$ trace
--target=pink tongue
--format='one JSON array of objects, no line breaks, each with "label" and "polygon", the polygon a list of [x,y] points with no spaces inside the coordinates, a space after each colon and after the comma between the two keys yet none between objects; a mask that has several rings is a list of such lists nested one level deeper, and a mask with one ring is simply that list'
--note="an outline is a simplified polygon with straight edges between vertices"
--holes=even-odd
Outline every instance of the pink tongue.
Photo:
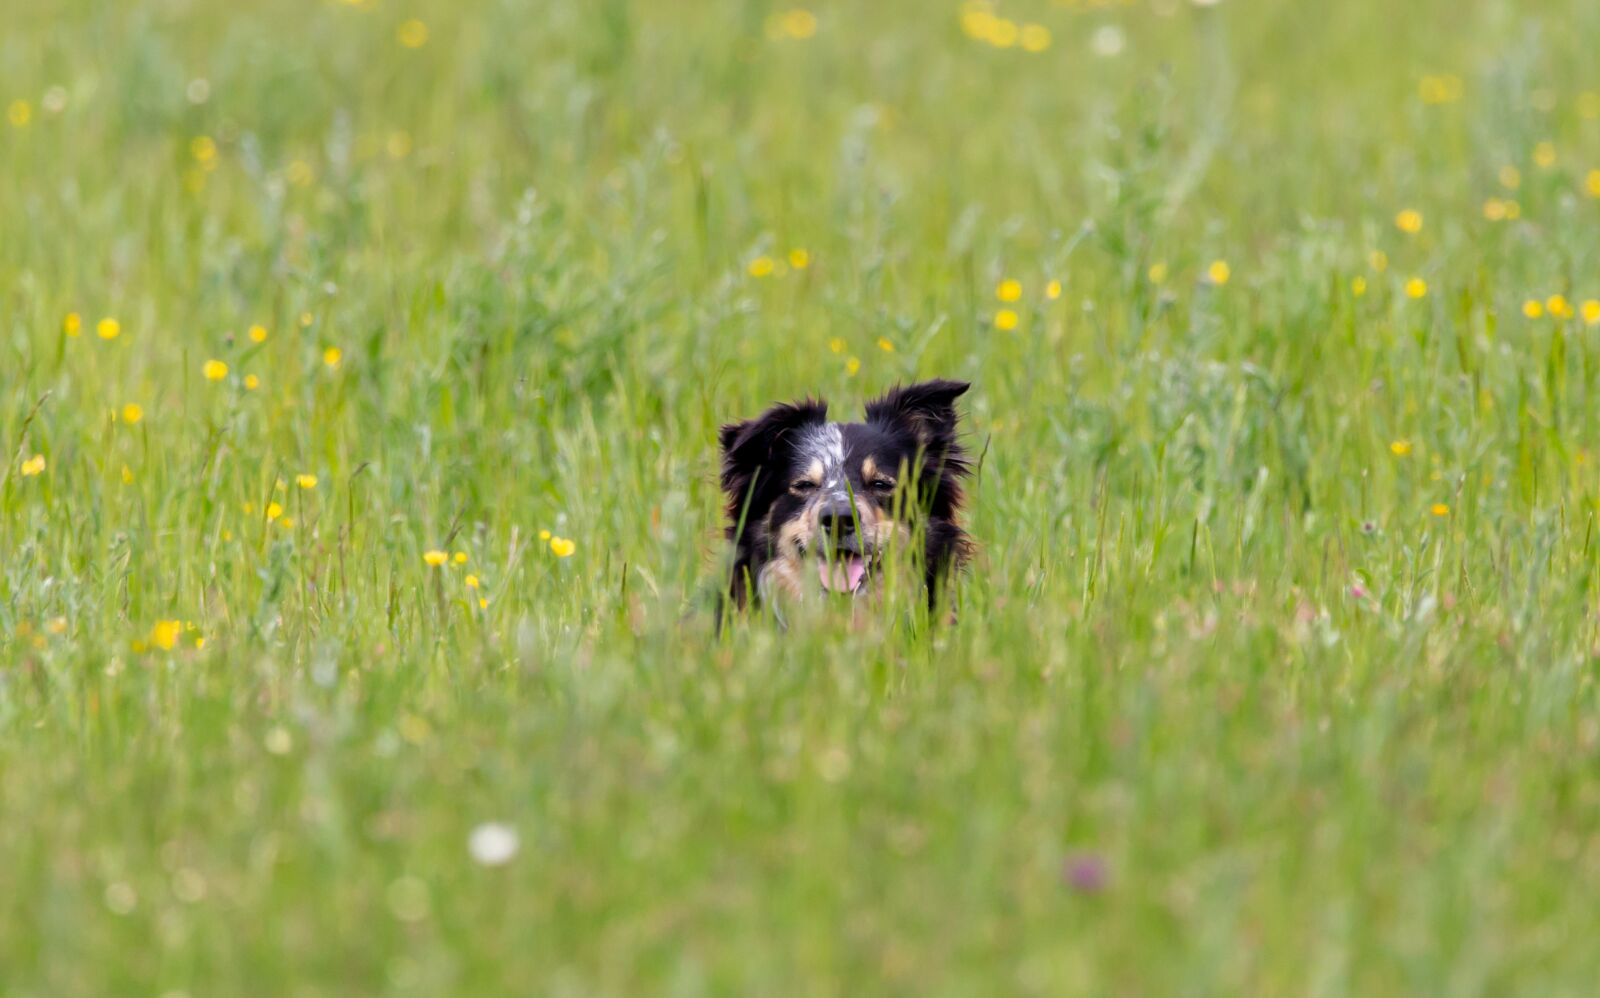
[{"label": "pink tongue", "polygon": [[837,592],[854,592],[861,584],[866,572],[866,566],[863,558],[857,555],[852,555],[844,563],[818,561],[819,577],[824,588]]}]

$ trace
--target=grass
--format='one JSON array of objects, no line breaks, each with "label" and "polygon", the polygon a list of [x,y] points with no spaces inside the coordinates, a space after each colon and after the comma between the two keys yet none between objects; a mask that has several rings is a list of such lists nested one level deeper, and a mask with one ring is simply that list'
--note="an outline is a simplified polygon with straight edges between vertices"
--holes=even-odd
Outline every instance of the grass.
[{"label": "grass", "polygon": [[[1586,3],[1379,4],[819,2],[803,14],[755,2],[46,2],[9,11],[0,60],[0,843],[0,991],[7,994],[694,993],[1587,993],[1600,969],[1600,711],[1596,683],[1600,393],[1600,154],[1599,10]],[[760,615],[715,635],[710,598],[719,585],[715,427],[778,400],[819,392],[843,415],[892,382],[921,376],[968,378],[967,439],[985,455],[968,522],[982,548],[949,628],[829,606],[784,633]],[[514,830],[520,847],[502,866],[475,862],[468,836],[490,822]]]}]

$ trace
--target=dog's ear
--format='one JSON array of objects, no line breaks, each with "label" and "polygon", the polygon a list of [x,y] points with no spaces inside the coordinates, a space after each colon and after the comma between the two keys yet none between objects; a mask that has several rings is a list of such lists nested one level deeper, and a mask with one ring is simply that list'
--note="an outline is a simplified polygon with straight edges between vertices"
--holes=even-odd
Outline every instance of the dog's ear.
[{"label": "dog's ear", "polygon": [[795,431],[807,426],[826,422],[827,406],[826,401],[807,399],[796,403],[775,405],[756,419],[724,425],[718,432],[722,455],[721,485],[729,500],[730,517],[737,521],[754,485],[757,493],[765,492],[781,475],[784,469],[775,466]]},{"label": "dog's ear", "polygon": [[969,382],[936,379],[893,389],[866,406],[867,421],[882,426],[908,429],[928,453],[937,454],[948,452],[955,446],[958,416],[954,402],[971,387]]}]

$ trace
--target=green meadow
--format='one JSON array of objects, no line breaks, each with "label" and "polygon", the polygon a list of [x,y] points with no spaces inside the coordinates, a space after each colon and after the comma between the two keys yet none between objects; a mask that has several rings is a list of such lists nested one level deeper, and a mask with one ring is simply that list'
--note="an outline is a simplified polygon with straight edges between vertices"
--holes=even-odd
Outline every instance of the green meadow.
[{"label": "green meadow", "polygon": [[[9,5],[0,48],[0,995],[962,994],[1579,995],[1600,980],[1600,323],[1600,6],[1575,0],[1292,3],[1267,0],[792,0],[37,0]],[[913,594],[875,604],[826,599],[784,627],[762,612],[714,626],[724,569],[716,428],[775,402],[818,394],[844,419],[891,384],[927,377],[970,379],[963,434],[980,461],[965,521],[980,550],[958,587],[955,623],[930,623]]]}]

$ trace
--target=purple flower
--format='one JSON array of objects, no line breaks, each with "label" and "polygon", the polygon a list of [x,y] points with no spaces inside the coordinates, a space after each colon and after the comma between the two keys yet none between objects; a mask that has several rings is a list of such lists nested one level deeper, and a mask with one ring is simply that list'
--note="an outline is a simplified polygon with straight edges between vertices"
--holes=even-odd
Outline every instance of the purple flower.
[{"label": "purple flower", "polygon": [[1066,856],[1062,868],[1062,879],[1066,886],[1080,893],[1091,894],[1099,893],[1106,888],[1109,878],[1109,873],[1106,863],[1100,856],[1090,853],[1077,853]]}]

